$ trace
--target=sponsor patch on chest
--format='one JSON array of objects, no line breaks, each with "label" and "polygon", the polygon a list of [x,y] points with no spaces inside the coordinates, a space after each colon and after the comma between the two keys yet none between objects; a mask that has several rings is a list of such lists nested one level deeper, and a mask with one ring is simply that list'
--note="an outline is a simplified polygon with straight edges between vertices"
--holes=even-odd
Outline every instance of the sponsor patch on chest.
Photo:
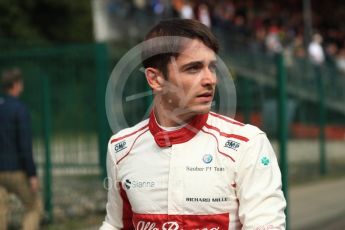
[{"label": "sponsor patch on chest", "polygon": [[236,150],[240,147],[240,143],[237,142],[232,140],[227,140],[227,141],[224,146],[224,147],[232,149],[236,151],[238,151]]}]

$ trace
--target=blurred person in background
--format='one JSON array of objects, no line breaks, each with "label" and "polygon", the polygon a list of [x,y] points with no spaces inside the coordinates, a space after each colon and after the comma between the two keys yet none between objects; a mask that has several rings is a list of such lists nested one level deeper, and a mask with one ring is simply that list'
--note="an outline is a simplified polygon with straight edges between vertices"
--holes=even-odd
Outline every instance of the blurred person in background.
[{"label": "blurred person in background", "polygon": [[243,124],[225,116],[210,111],[217,84],[217,55],[219,48],[218,42],[208,27],[196,20],[173,19],[159,22],[147,35],[142,48],[142,63],[145,69],[146,79],[154,94],[153,107],[149,118],[129,128],[124,129],[112,136],[108,145],[107,163],[108,185],[108,201],[106,205],[107,214],[100,230],[136,229],[141,230],[156,229],[185,230],[196,229],[217,229],[221,230],[232,229],[285,229],[285,216],[284,211],[286,204],[281,187],[281,175],[275,154],[264,132],[253,126]]},{"label": "blurred person in background", "polygon": [[187,0],[183,3],[183,4],[181,8],[180,15],[181,18],[184,19],[193,19],[194,17],[194,12],[192,4]]},{"label": "blurred person in background", "polygon": [[205,4],[199,4],[197,8],[197,19],[202,23],[208,27],[211,28],[211,19],[209,9],[207,5]]},{"label": "blurred person in background", "polygon": [[[35,230],[39,229],[40,217],[41,217],[42,207],[39,195],[39,181],[37,175],[32,153],[32,143],[31,124],[29,112],[27,108],[18,98],[21,94],[24,88],[21,71],[15,68],[3,72],[1,78],[1,85],[3,94],[0,97],[0,187],[10,193],[14,193],[22,203],[25,209],[23,220],[23,230]],[[0,196],[0,230],[6,230],[8,226],[7,219],[8,204],[6,196]]]},{"label": "blurred person in background", "polygon": [[[317,33],[313,35],[312,40],[308,47],[308,53],[309,59],[312,64],[313,68],[313,74],[315,78],[315,83],[317,86],[319,91],[323,89],[325,83],[322,77],[322,73],[321,69],[325,61],[325,56],[324,51],[321,44],[323,40],[322,36],[321,35]],[[334,79],[332,79],[332,84],[334,84]],[[332,91],[335,92],[335,90]]]},{"label": "blurred person in background", "polygon": [[345,74],[345,48],[341,48],[343,49],[340,49],[338,54],[337,57],[336,64],[338,68],[344,76]]},{"label": "blurred person in background", "polygon": [[325,59],[325,57],[323,49],[321,45],[322,41],[323,40],[321,35],[319,34],[314,34],[313,37],[312,42],[309,44],[308,49],[309,58],[313,64],[319,66],[323,64]]},{"label": "blurred person in background", "polygon": [[280,29],[276,22],[272,22],[272,25],[269,27],[265,42],[266,44],[267,49],[269,53],[270,54],[274,54],[282,52],[283,48],[283,46],[282,46],[279,34],[280,34]]}]

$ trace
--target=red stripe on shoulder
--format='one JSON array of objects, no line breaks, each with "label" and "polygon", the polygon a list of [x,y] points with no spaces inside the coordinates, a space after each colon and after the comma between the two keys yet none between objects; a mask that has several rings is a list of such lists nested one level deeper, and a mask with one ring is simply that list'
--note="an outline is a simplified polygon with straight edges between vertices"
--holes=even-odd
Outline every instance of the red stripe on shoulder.
[{"label": "red stripe on shoulder", "polygon": [[135,131],[131,133],[121,137],[116,138],[112,140],[111,139],[111,143],[113,143],[128,137],[131,136],[144,129],[149,126],[148,125],[148,124]]},{"label": "red stripe on shoulder", "polygon": [[231,156],[224,153],[219,150],[219,143],[217,137],[213,134],[204,130],[205,129],[201,129],[201,131],[214,137],[217,143],[217,149],[219,153],[229,158],[234,162],[235,162],[234,158],[231,157]]},{"label": "red stripe on shoulder", "polygon": [[225,117],[220,115],[213,112],[210,112],[211,115],[218,118],[230,123],[233,124],[241,126],[245,126],[244,125],[243,123],[231,120]]},{"label": "red stripe on shoulder", "polygon": [[211,129],[216,131],[222,136],[229,138],[233,138],[246,142],[250,141],[249,140],[249,139],[243,136],[242,136],[235,134],[231,134],[225,133],[221,131],[220,130],[219,128],[212,126],[206,123],[205,126],[206,128]]},{"label": "red stripe on shoulder", "polygon": [[115,163],[118,164],[131,152],[131,151],[134,145],[139,138],[140,137],[150,129],[148,129],[146,130],[136,137],[133,143],[127,153],[121,158]]}]

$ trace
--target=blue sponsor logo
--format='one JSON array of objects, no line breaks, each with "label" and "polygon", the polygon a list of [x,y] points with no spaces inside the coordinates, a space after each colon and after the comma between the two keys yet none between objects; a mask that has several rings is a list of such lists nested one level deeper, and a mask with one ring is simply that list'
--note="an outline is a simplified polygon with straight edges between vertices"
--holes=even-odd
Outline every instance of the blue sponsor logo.
[{"label": "blue sponsor logo", "polygon": [[203,157],[203,162],[207,164],[209,164],[213,159],[212,155],[210,154],[205,154]]},{"label": "blue sponsor logo", "polygon": [[126,143],[126,141],[122,141],[122,142],[117,143],[114,148],[116,153],[119,152],[124,149],[127,148]]},{"label": "blue sponsor logo", "polygon": [[232,140],[228,140],[225,144],[224,147],[230,148],[237,151],[237,150],[240,146],[240,143],[237,142]]}]

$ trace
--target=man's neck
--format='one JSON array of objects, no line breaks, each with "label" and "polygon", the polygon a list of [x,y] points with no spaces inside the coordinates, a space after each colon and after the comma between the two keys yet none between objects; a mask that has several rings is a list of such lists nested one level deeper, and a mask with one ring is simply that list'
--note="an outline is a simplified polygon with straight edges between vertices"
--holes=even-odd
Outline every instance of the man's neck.
[{"label": "man's neck", "polygon": [[171,111],[165,109],[158,105],[156,105],[155,107],[154,105],[153,111],[155,115],[156,120],[159,125],[165,127],[173,127],[180,126],[187,123],[193,119],[194,116],[195,118],[195,114],[191,113],[189,113],[178,115],[176,113],[176,115]]}]

